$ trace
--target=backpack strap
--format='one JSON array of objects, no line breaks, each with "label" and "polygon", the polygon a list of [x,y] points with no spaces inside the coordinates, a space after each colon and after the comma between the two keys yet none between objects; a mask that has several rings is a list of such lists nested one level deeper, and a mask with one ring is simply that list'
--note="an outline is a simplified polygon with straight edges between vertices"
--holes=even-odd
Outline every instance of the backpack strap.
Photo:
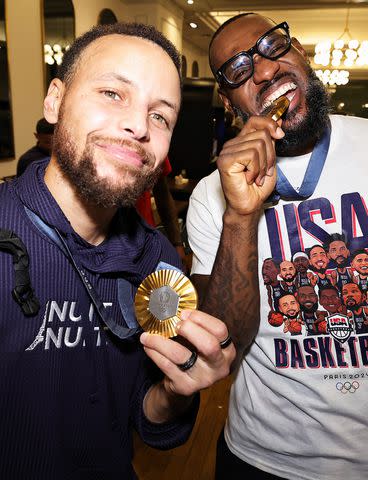
[{"label": "backpack strap", "polygon": [[13,256],[13,262],[15,274],[15,286],[12,292],[12,296],[21,308],[25,316],[32,316],[37,314],[40,308],[40,303],[36,296],[32,287],[29,272],[29,256],[26,248],[24,244],[18,236],[13,231],[4,229],[0,229],[0,250],[8,252]]}]

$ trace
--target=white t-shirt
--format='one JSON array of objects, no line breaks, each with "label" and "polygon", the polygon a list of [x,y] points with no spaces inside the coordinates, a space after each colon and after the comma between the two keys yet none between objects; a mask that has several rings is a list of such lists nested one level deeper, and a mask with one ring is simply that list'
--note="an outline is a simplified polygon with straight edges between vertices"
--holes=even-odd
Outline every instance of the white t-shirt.
[{"label": "white t-shirt", "polygon": [[[230,450],[241,459],[263,470],[288,479],[328,480],[339,479],[360,480],[368,478],[368,334],[359,334],[348,329],[351,324],[343,314],[331,315],[331,333],[308,335],[304,324],[298,335],[286,330],[284,321],[280,326],[272,326],[267,319],[270,309],[267,289],[262,280],[262,267],[264,259],[291,260],[294,253],[325,242],[329,234],[343,232],[350,244],[350,251],[368,247],[368,120],[358,118],[333,115],[330,149],[319,181],[313,196],[306,200],[289,202],[281,201],[275,206],[266,205],[259,224],[259,271],[261,302],[261,318],[259,331],[238,372],[231,392],[229,414],[225,431],[225,437]],[[190,245],[194,253],[192,273],[210,275],[220,240],[225,203],[217,171],[199,182],[191,197],[187,221]],[[292,163],[293,167],[301,160],[303,173],[306,167],[305,156],[281,160],[284,174],[288,177],[288,165]],[[337,324],[347,328],[342,332],[347,337],[344,343],[338,340]],[[300,181],[294,170],[292,183]],[[319,303],[318,310],[325,311]]]}]

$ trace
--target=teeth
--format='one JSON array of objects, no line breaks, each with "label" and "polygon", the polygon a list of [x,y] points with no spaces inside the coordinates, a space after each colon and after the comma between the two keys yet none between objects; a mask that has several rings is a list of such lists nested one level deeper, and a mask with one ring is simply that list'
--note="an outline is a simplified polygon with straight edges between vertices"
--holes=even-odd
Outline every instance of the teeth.
[{"label": "teeth", "polygon": [[268,97],[266,99],[263,105],[262,109],[266,109],[277,99],[288,91],[297,89],[297,85],[293,82],[289,82],[282,85]]}]

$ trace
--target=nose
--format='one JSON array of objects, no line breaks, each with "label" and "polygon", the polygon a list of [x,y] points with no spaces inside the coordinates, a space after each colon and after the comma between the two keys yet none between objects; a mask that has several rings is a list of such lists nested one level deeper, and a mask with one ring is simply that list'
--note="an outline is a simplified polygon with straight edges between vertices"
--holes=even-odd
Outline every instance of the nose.
[{"label": "nose", "polygon": [[255,54],[253,58],[254,67],[253,80],[255,84],[259,84],[263,82],[272,80],[280,68],[280,66],[277,60],[273,60],[267,59],[257,54]]},{"label": "nose", "polygon": [[132,105],[132,108],[125,110],[119,121],[119,127],[120,131],[124,131],[130,138],[141,141],[149,141],[149,119],[147,111],[141,107],[135,106],[134,108]]}]

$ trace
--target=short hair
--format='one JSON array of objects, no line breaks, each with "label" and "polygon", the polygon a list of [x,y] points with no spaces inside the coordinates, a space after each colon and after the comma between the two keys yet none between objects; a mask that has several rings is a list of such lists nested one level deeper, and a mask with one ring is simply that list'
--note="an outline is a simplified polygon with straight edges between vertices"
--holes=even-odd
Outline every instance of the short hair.
[{"label": "short hair", "polygon": [[264,259],[263,264],[263,266],[266,261],[271,261],[278,270],[280,270],[280,264],[281,262],[271,257],[267,257],[269,258]]},{"label": "short hair", "polygon": [[336,241],[340,241],[345,243],[346,247],[347,246],[347,242],[346,238],[344,234],[334,233],[330,235],[326,241],[323,246],[323,249],[324,247],[325,251],[328,251],[331,243]]},{"label": "short hair", "polygon": [[54,132],[54,125],[49,123],[45,118],[40,118],[42,119],[39,119],[36,125],[36,133],[39,134],[53,134]]},{"label": "short hair", "polygon": [[275,306],[276,310],[280,312],[280,303],[283,298],[287,296],[292,296],[297,302],[300,305],[298,298],[294,294],[286,292],[281,295],[281,296],[277,298],[275,302]]},{"label": "short hair", "polygon": [[306,250],[306,252],[308,256],[309,260],[311,257],[311,252],[314,248],[319,247],[327,253],[323,245],[319,244],[316,244],[312,246]]},{"label": "short hair", "polygon": [[351,255],[351,260],[354,260],[355,257],[361,254],[365,254],[368,255],[368,254],[367,250],[363,249],[357,249],[359,250],[355,250]]},{"label": "short hair", "polygon": [[321,286],[318,290],[318,294],[320,299],[321,297],[321,296],[324,291],[331,290],[335,292],[338,297],[340,297],[340,293],[338,289],[335,286],[331,285],[324,285],[326,286]]},{"label": "short hair", "polygon": [[364,295],[366,295],[366,291],[364,291],[361,285],[357,283],[353,282],[355,281],[351,281],[346,283],[341,287],[341,296],[343,296],[342,289],[347,285],[353,285],[358,288],[360,292]]},{"label": "short hair", "polygon": [[61,64],[58,69],[57,76],[60,80],[67,84],[71,82],[75,72],[75,68],[84,50],[93,42],[101,37],[115,34],[119,35],[136,37],[148,40],[158,45],[169,55],[175,66],[181,83],[181,66],[180,55],[174,45],[160,32],[154,26],[138,23],[113,23],[115,24],[99,25],[94,27],[76,39],[65,53]]},{"label": "short hair", "polygon": [[212,65],[210,51],[211,53],[211,48],[213,43],[215,39],[219,34],[223,30],[230,24],[240,18],[245,16],[252,15],[258,15],[254,12],[248,12],[246,13],[242,13],[237,15],[230,18],[218,27],[218,28],[213,35],[210,41],[209,48],[209,64],[212,72],[215,76],[215,72]]}]

